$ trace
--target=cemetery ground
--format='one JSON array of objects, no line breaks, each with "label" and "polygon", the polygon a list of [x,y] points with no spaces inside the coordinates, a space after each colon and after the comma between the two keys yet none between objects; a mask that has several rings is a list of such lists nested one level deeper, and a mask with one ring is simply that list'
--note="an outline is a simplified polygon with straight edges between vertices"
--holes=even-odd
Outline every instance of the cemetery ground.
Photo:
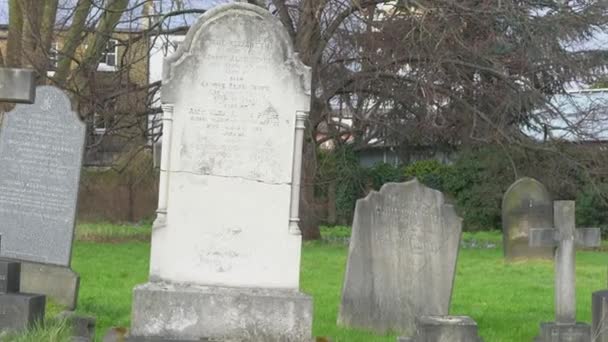
[{"label": "cemetery ground", "polygon": [[[450,314],[471,316],[479,325],[480,334],[487,342],[512,341],[530,341],[538,332],[538,322],[553,320],[553,261],[528,261],[509,264],[504,262],[500,232],[496,232],[464,233],[459,256]],[[148,274],[149,243],[150,225],[143,225],[138,227],[103,224],[78,224],[72,266],[82,276],[78,312],[95,316],[97,320],[96,334],[99,341],[110,327],[128,327],[131,310],[132,290],[135,285],[146,282]],[[336,321],[348,249],[348,227],[324,228],[324,241],[304,243],[302,257],[301,284],[302,291],[314,297],[314,336],[328,336],[333,341],[355,342],[382,341],[394,341],[396,335],[381,336],[368,332],[338,327]],[[591,322],[591,292],[607,287],[608,242],[604,241],[602,248],[592,251],[578,251],[576,260],[577,292],[577,316],[580,321]],[[62,325],[56,324],[38,333],[60,334]],[[48,321],[62,309],[50,302],[47,317]],[[29,334],[20,341],[40,341],[40,335]]]}]

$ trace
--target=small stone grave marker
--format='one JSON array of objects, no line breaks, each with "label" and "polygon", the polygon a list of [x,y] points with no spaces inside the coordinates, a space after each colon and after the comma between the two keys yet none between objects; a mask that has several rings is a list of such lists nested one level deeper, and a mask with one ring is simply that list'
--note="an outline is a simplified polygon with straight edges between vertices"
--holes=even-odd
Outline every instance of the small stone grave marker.
[{"label": "small stone grave marker", "polygon": [[447,204],[442,193],[424,186],[415,179],[405,183],[387,183],[378,192],[373,191],[365,198],[357,201],[338,323],[346,326],[370,329],[380,333],[395,331],[407,336],[414,335],[416,318],[425,315],[447,315],[450,303],[461,234],[461,218],[457,216],[452,205]]},{"label": "small stone grave marker", "polygon": [[20,263],[14,260],[0,259],[0,331],[20,331],[31,327],[37,322],[42,322],[44,318],[46,299],[44,295],[30,294],[20,293]]},{"label": "small stone grave marker", "polygon": [[531,247],[541,247],[556,246],[555,259],[555,306],[556,318],[555,322],[541,323],[541,334],[536,341],[543,342],[563,341],[582,342],[589,342],[591,338],[591,327],[587,324],[576,322],[575,273],[575,245],[586,247],[596,247],[600,245],[600,230],[596,228],[585,228],[575,229],[575,201],[554,201],[554,217],[555,227],[537,228],[530,228],[529,243]]},{"label": "small stone grave marker", "polygon": [[553,226],[553,205],[551,197],[548,191],[543,184],[532,178],[524,177],[513,183],[505,193],[503,197],[502,206],[503,241],[505,259],[512,260],[530,258],[552,259],[554,247],[550,246],[534,248],[529,246],[529,229],[533,227],[549,227]]},{"label": "small stone grave marker", "polygon": [[33,103],[35,98],[35,75],[34,70],[27,69],[7,68],[0,68],[0,102],[17,103]]}]

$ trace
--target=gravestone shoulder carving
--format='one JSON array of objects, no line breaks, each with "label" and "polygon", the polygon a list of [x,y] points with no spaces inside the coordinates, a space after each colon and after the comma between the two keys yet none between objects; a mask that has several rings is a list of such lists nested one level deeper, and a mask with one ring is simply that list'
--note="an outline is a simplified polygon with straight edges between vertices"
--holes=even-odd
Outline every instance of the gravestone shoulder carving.
[{"label": "gravestone shoulder carving", "polygon": [[461,232],[461,221],[451,205],[447,204],[442,193],[424,186],[415,179],[406,183],[386,183],[379,192],[372,192],[364,199],[357,201],[338,323],[343,325],[371,329],[378,332],[397,331],[405,335],[414,333],[416,317],[423,315],[447,315],[451,297]]}]

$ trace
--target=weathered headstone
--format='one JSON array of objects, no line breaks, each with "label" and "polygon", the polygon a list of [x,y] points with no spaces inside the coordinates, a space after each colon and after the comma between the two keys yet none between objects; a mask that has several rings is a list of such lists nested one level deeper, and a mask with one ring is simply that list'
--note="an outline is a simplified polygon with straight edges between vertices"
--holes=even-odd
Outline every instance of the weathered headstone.
[{"label": "weathered headstone", "polygon": [[234,3],[214,8],[199,18],[191,28],[176,54],[166,60],[163,79],[163,127],[159,207],[153,229],[150,272],[150,281],[135,288],[130,336],[135,340],[143,338],[232,340],[245,341],[306,341],[311,339],[312,299],[299,292],[299,275],[301,235],[298,225],[299,186],[303,132],[310,99],[310,71],[298,59],[283,25],[267,11],[257,6],[241,3]]},{"label": "weathered headstone", "polygon": [[592,337],[594,342],[608,342],[608,290],[603,290],[592,293]]},{"label": "weathered headstone", "polygon": [[451,298],[461,232],[461,221],[450,204],[446,204],[443,193],[424,186],[415,179],[405,183],[387,183],[377,192],[373,191],[365,198],[357,201],[338,323],[342,325],[369,329],[382,333],[394,330],[408,337],[414,334],[416,317],[427,315],[447,315]]},{"label": "weathered headstone", "polygon": [[85,134],[85,125],[72,110],[69,98],[60,90],[51,86],[37,87],[36,104],[18,104],[4,119],[0,136],[0,228],[3,246],[0,256],[21,260],[21,291],[44,294],[70,308],[75,308],[79,278],[70,268],[78,189],[81,169]]},{"label": "weathered headstone", "polygon": [[465,316],[421,316],[416,321],[416,325],[417,329],[416,336],[410,338],[398,337],[396,342],[480,342],[482,341],[478,334],[477,323],[469,317]]},{"label": "weathered headstone", "polygon": [[554,219],[555,227],[538,228],[534,227],[530,228],[529,243],[531,247],[539,247],[556,246],[555,257],[555,304],[556,318],[555,322],[542,323],[540,335],[537,340],[541,342],[559,342],[563,341],[578,342],[589,342],[591,338],[591,325],[576,322],[575,273],[575,245],[586,247],[596,247],[600,245],[600,230],[596,228],[585,228],[575,229],[575,201],[554,201]]},{"label": "weathered headstone", "polygon": [[0,331],[20,331],[28,328],[32,326],[37,322],[43,321],[44,317],[46,300],[44,295],[21,293],[19,288],[20,278],[20,264],[15,261],[0,259],[0,275],[3,285],[0,291]]},{"label": "weathered headstone", "polygon": [[553,205],[551,196],[543,184],[532,178],[525,177],[518,180],[511,185],[504,195],[502,205],[502,214],[504,255],[507,260],[512,260],[524,258],[533,258],[552,259],[554,247],[531,248],[528,243],[529,231],[530,227],[549,227],[553,226]]},{"label": "weathered headstone", "polygon": [[19,103],[34,103],[35,97],[35,71],[28,69],[4,68],[0,68],[0,102]]}]

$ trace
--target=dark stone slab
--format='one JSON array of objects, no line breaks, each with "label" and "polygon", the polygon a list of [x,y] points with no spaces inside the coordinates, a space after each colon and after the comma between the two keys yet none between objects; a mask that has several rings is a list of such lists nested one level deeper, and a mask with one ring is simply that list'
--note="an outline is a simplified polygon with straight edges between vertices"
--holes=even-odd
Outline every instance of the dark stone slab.
[{"label": "dark stone slab", "polygon": [[173,340],[232,341],[298,342],[311,340],[312,318],[312,298],[294,290],[233,288],[183,285],[164,283],[148,283],[134,288],[134,294],[130,335],[133,341]]},{"label": "dark stone slab", "polygon": [[603,290],[592,293],[592,332],[595,339],[594,342],[608,342],[608,290]]},{"label": "dark stone slab", "polygon": [[463,316],[422,316],[417,321],[417,331],[418,335],[416,341],[421,342],[482,342],[478,334],[478,330],[476,322],[469,317]]},{"label": "dark stone slab", "polygon": [[392,331],[411,337],[415,330],[416,317],[427,315],[447,315],[450,303],[462,228],[461,218],[457,216],[452,205],[447,204],[442,193],[422,185],[416,179],[405,183],[389,183],[384,185],[379,192],[372,192],[364,199],[357,200],[338,323],[347,326],[368,329],[381,333]]},{"label": "dark stone slab", "polygon": [[596,248],[601,246],[601,230],[597,228],[577,228],[575,232],[575,242],[577,246],[588,248]]},{"label": "dark stone slab", "polygon": [[4,68],[0,68],[0,102],[23,103],[33,103],[35,99],[35,75],[34,70],[28,69]]},{"label": "dark stone slab", "polygon": [[20,274],[21,266],[19,262],[4,259],[0,259],[0,293],[15,293],[20,291]]},{"label": "dark stone slab", "polygon": [[36,263],[21,262],[21,292],[38,293],[43,294],[64,307],[69,310],[74,310],[77,305],[80,279],[79,275],[69,268],[60,266],[49,265]]},{"label": "dark stone slab", "polygon": [[58,315],[58,318],[66,320],[72,327],[72,332],[73,340],[79,342],[90,342],[94,341],[95,335],[95,327],[96,321],[94,317],[79,315],[71,311],[64,311]]},{"label": "dark stone slab", "polygon": [[[529,242],[529,232],[530,228],[550,228],[554,227],[553,220],[553,202],[551,196],[543,184],[532,178],[525,177],[518,180],[512,184],[503,196],[502,209],[503,239],[504,251],[505,259],[510,260],[532,258],[553,259],[553,255],[554,247],[530,247]],[[547,238],[552,239],[551,233]]]},{"label": "dark stone slab", "polygon": [[37,87],[36,102],[33,104],[17,104],[14,110],[5,115],[0,136],[0,181],[0,233],[2,237],[2,246],[0,256],[19,260],[66,266],[70,265],[79,182],[82,163],[86,126],[75,112],[71,111],[71,102],[67,95],[59,89],[51,86]]},{"label": "dark stone slab", "polygon": [[44,295],[12,293],[10,294],[0,294],[0,330],[20,331],[28,328],[37,321],[43,321],[44,317],[46,300]]},{"label": "dark stone slab", "polygon": [[537,342],[588,342],[592,341],[591,334],[591,326],[584,323],[578,323],[570,325],[559,325],[553,322],[541,323],[541,330],[540,334],[536,339]]}]

